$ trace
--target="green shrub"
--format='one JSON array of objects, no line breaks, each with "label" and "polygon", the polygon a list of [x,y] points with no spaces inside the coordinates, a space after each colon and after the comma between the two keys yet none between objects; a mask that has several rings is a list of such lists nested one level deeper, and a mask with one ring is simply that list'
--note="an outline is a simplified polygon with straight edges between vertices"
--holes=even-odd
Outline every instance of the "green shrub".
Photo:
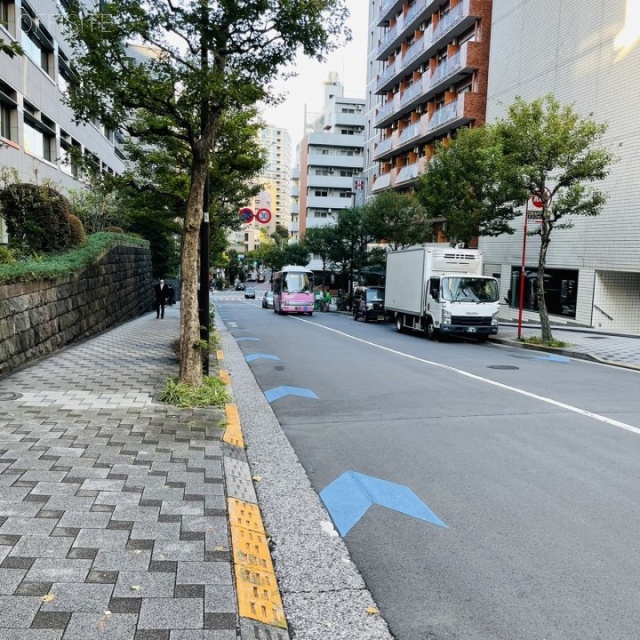
[{"label": "green shrub", "polygon": [[0,246],[0,264],[8,265],[15,264],[17,260],[16,256],[13,250],[8,247],[4,246]]},{"label": "green shrub", "polygon": [[70,212],[67,199],[61,194],[50,186],[24,183],[19,183],[8,186],[0,192],[0,213],[5,220],[11,246],[27,251],[53,253],[62,251],[69,247],[71,240],[71,232],[68,217]]},{"label": "green shrub", "polygon": [[68,216],[69,227],[70,225],[71,246],[76,246],[83,245],[86,241],[86,235],[84,227],[81,220],[76,216],[70,213]]}]

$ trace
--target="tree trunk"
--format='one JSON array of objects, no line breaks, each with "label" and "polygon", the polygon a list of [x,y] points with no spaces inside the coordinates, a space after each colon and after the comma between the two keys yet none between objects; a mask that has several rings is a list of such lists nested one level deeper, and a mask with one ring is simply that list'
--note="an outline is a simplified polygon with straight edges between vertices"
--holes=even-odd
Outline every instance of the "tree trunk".
[{"label": "tree trunk", "polygon": [[182,287],[181,308],[180,370],[179,375],[180,381],[192,387],[197,387],[203,385],[203,372],[201,351],[199,347],[200,331],[198,296],[199,265],[199,246],[200,230],[203,213],[203,199],[204,185],[208,170],[208,155],[194,153],[191,175],[191,183],[184,224],[181,264]]},{"label": "tree trunk", "polygon": [[547,220],[543,218],[541,232],[541,240],[538,265],[536,298],[537,298],[539,314],[541,325],[541,338],[543,342],[548,343],[552,342],[553,340],[547,307],[546,308],[544,279],[547,250],[549,245],[551,229]]}]

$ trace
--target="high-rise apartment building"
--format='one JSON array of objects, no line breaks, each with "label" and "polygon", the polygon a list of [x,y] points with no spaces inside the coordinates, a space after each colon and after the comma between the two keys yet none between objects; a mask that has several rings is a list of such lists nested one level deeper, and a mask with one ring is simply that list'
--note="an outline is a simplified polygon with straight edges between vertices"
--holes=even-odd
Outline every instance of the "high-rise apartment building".
[{"label": "high-rise apartment building", "polygon": [[376,194],[388,189],[401,190],[410,189],[433,155],[437,141],[450,136],[459,127],[483,125],[485,118],[492,0],[373,0],[370,5],[369,24],[369,47],[367,81],[367,164],[368,194]]},{"label": "high-rise apartment building", "polygon": [[324,85],[324,104],[322,112],[308,125],[306,134],[297,146],[297,163],[293,173],[293,200],[291,236],[302,238],[307,228],[323,226],[335,222],[338,211],[354,206],[354,178],[361,177],[364,166],[364,119],[365,99],[344,97],[344,88],[336,73],[331,73]]},{"label": "high-rise apartment building", "polygon": [[[0,167],[16,171],[20,181],[36,183],[49,180],[63,191],[83,187],[85,178],[75,160],[74,150],[92,164],[96,171],[121,173],[124,168],[121,146],[122,140],[118,133],[107,129],[98,122],[86,125],[74,123],[72,111],[62,103],[73,73],[70,57],[71,52],[56,21],[57,16],[65,11],[65,0],[0,0],[0,38],[6,42],[17,41],[24,51],[24,55],[11,58],[0,52]],[[3,224],[0,218],[0,242],[7,242]]]},{"label": "high-rise apartment building", "polygon": [[[607,179],[590,185],[604,191],[608,198],[601,214],[595,217],[572,216],[573,229],[554,229],[547,255],[546,280],[547,302],[553,323],[574,323],[617,332],[640,334],[640,218],[636,211],[640,194],[640,129],[637,125],[640,96],[636,81],[640,74],[640,4],[635,0],[583,0],[579,5],[551,0],[535,0],[515,3],[510,0],[493,0],[493,19],[487,109],[487,122],[504,115],[506,107],[518,96],[528,101],[551,93],[563,104],[572,104],[577,112],[609,125],[603,141],[618,156]],[[479,245],[485,254],[488,272],[501,275],[501,293],[507,304],[502,307],[501,316],[506,319],[518,318],[518,277],[522,264],[523,218],[514,221],[515,235],[479,239]],[[528,236],[525,269],[527,276],[524,319],[538,319],[532,288],[537,272],[539,245],[538,236]],[[541,25],[542,30],[532,29],[531,25]]]}]

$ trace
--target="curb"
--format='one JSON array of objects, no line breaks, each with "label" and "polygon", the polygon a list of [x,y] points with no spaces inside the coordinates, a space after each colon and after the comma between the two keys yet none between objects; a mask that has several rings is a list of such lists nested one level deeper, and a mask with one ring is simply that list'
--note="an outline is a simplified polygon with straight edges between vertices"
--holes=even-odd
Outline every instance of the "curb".
[{"label": "curb", "polygon": [[[225,404],[226,426],[222,439],[223,451],[223,470],[225,481],[231,540],[232,561],[235,578],[236,592],[241,638],[248,640],[290,640],[282,599],[276,577],[268,539],[260,510],[246,453],[238,409],[236,403]],[[232,395],[229,372],[224,367],[224,353],[218,350],[217,357],[220,366],[219,377],[227,386]]]}]

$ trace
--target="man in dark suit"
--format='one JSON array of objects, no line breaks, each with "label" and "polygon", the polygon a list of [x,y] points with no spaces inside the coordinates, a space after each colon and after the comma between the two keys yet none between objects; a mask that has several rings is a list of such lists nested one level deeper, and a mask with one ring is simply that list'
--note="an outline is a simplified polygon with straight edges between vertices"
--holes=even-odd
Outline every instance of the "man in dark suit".
[{"label": "man in dark suit", "polygon": [[158,283],[154,286],[155,296],[155,307],[158,319],[163,319],[164,317],[165,304],[167,303],[167,299],[169,294],[169,286],[165,283],[164,279],[160,279]]}]

